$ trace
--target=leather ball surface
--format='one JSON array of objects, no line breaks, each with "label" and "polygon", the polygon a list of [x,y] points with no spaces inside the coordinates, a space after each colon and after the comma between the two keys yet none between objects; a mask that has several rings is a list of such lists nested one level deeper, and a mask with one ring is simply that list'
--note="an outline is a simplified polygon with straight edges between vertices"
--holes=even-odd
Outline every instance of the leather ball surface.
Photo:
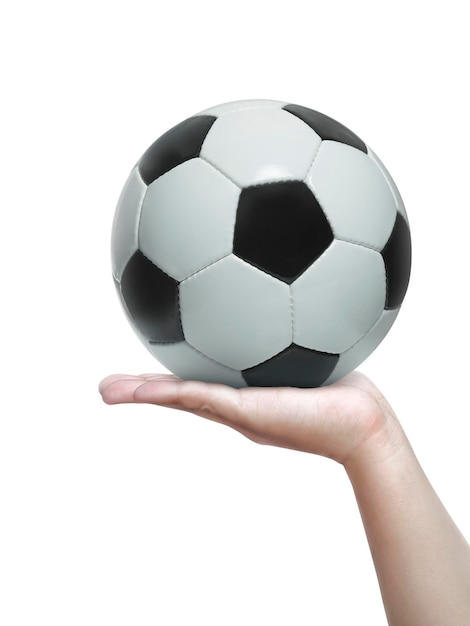
[{"label": "leather ball surface", "polygon": [[281,386],[314,387],[332,383],[356,368],[380,343],[396,319],[408,286],[411,263],[411,239],[406,211],[396,185],[380,160],[358,136],[334,119],[306,107],[270,100],[247,100],[218,105],[186,119],[156,140],[133,167],[119,199],[112,230],[112,274],[125,312],[138,337],[163,366],[182,378],[222,383],[234,386]]}]

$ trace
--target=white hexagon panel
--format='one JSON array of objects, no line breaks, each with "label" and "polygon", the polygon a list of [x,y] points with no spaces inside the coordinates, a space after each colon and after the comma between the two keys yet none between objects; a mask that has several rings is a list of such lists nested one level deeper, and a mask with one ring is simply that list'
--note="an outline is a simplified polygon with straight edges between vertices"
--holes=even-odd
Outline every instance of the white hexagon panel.
[{"label": "white hexagon panel", "polygon": [[148,350],[159,360],[162,365],[172,372],[180,377],[185,379],[194,377],[194,373],[198,372],[198,381],[228,384],[233,387],[239,388],[248,386],[240,370],[235,370],[224,365],[208,357],[191,346],[185,341],[171,343],[148,343]]},{"label": "white hexagon panel", "polygon": [[294,326],[294,341],[298,345],[324,352],[339,354],[347,350],[360,339],[375,323],[384,309],[386,297],[386,277],[384,263],[380,254],[370,248],[335,240],[316,262],[305,271],[292,285],[292,302]]},{"label": "white hexagon panel", "polygon": [[230,113],[226,112],[216,121],[201,150],[201,157],[216,165],[220,170],[241,187],[280,180],[303,180],[321,142],[320,137],[309,127],[296,117],[281,108],[268,108],[260,106],[256,108],[242,108]]},{"label": "white hexagon panel", "polygon": [[216,361],[234,369],[242,370],[263,362],[288,346],[292,340],[291,310],[289,289],[287,285],[258,270],[249,264],[234,256],[229,256],[182,282],[180,286],[180,309],[185,338],[190,345]]},{"label": "white hexagon panel", "polygon": [[280,109],[288,103],[275,100],[248,99],[250,100],[240,100],[219,104],[204,110],[196,115],[207,115],[214,116],[218,119],[225,115],[238,111],[254,109],[259,111],[263,109]]},{"label": "white hexagon panel", "polygon": [[347,350],[340,354],[338,361],[332,373],[323,383],[328,385],[336,382],[352,371],[362,363],[378,346],[391,328],[398,314],[398,309],[393,310],[384,310],[374,325],[354,344]]},{"label": "white hexagon panel", "polygon": [[150,184],[143,202],[139,228],[139,246],[145,256],[169,275],[180,281],[231,253],[236,212],[240,190],[211,165],[199,158],[193,158],[179,165]]},{"label": "white hexagon panel", "polygon": [[113,276],[119,281],[123,271],[130,258],[138,250],[138,235],[140,216],[140,212],[147,188],[141,177],[137,167],[135,167],[131,172],[120,195],[114,217],[112,231],[112,268]]},{"label": "white hexagon panel", "polygon": [[307,107],[270,100],[245,100],[217,105],[188,118],[166,132],[149,147],[133,169],[119,200],[112,231],[112,268],[117,290],[126,314],[139,339],[163,365],[181,377],[232,385],[313,387],[335,382],[361,363],[381,343],[399,313],[408,286],[411,264],[411,243],[408,219],[398,188],[382,162],[356,134],[332,118]]},{"label": "white hexagon panel", "polygon": [[396,202],[388,182],[378,167],[368,155],[350,146],[333,141],[324,141],[321,146],[308,174],[306,181],[323,209],[336,238],[357,243],[381,251],[389,238],[394,225],[397,211]]}]

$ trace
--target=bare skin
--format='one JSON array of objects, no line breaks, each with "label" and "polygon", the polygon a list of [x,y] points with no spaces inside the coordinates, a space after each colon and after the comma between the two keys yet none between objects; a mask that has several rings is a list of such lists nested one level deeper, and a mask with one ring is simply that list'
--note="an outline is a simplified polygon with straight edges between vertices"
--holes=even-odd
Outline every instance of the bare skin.
[{"label": "bare skin", "polygon": [[99,387],[104,401],[109,404],[128,403],[145,403],[183,410],[229,426],[257,443],[287,448],[328,457],[343,465],[353,487],[376,569],[388,622],[392,626],[470,626],[470,547],[452,520],[427,479],[393,410],[374,384],[366,377],[356,372],[331,386],[312,390],[285,388],[247,388],[239,390],[224,386],[180,380],[174,376],[151,374],[136,376],[116,374],[103,380]]}]

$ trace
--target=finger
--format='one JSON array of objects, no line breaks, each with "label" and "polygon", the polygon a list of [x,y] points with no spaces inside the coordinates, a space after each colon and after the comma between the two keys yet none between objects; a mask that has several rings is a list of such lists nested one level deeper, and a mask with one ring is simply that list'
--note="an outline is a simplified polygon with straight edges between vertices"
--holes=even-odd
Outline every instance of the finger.
[{"label": "finger", "polygon": [[113,374],[106,377],[99,383],[99,392],[102,393],[105,388],[111,384],[119,380],[123,379],[136,378],[135,376],[119,373],[115,374]]},{"label": "finger", "polygon": [[103,401],[107,404],[112,404],[129,403],[134,402],[134,392],[139,386],[145,383],[145,380],[135,376],[123,376],[110,380],[104,381],[100,387],[100,391]]},{"label": "finger", "polygon": [[[232,428],[254,442],[265,443],[263,435],[260,431],[263,421],[257,421],[255,406],[258,402],[253,402],[248,398],[246,393],[228,386],[194,381],[183,381],[175,377],[167,377],[166,379],[154,380],[149,380],[134,390],[134,401],[148,403],[188,412]],[[255,393],[261,393],[265,390],[259,389]]]},{"label": "finger", "polygon": [[141,385],[135,389],[134,398],[136,402],[148,403],[188,411],[204,417],[232,425],[235,422],[239,422],[243,413],[239,390],[223,385],[193,381],[184,381],[174,377],[149,378]]},{"label": "finger", "polygon": [[162,379],[177,380],[181,380],[176,376],[172,374],[154,373],[143,373],[139,375],[139,377],[148,380],[158,380]]},{"label": "finger", "polygon": [[133,381],[137,380],[141,382],[145,382],[147,380],[155,380],[168,378],[171,379],[177,379],[177,377],[170,375],[153,373],[151,374],[142,374],[137,376],[133,375],[118,373],[120,374],[114,374],[106,377],[100,382],[99,387],[99,392],[103,393],[106,388],[112,384],[119,383],[123,381]]},{"label": "finger", "polygon": [[325,437],[331,429],[325,426],[328,421],[322,417],[324,411],[329,412],[324,391],[284,388],[248,388],[240,390],[222,385],[166,378],[158,380],[149,380],[134,389],[133,393],[134,401],[153,404],[186,411],[225,425],[237,431],[256,443],[266,444],[312,452],[311,438],[320,452],[328,456],[328,445],[324,444]]},{"label": "finger", "polygon": [[182,380],[168,377],[149,380],[133,389],[133,397],[135,402],[149,403],[190,412],[233,428],[253,440],[260,441],[266,439],[280,439],[286,427],[286,416],[301,410],[297,406],[304,390],[252,388],[239,390],[224,385]]}]

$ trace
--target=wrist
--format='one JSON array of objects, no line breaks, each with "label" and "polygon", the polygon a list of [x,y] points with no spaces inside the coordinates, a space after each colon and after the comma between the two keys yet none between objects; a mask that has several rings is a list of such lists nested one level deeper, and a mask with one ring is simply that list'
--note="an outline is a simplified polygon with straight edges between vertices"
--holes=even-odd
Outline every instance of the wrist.
[{"label": "wrist", "polygon": [[365,472],[369,473],[398,456],[401,451],[405,448],[411,449],[409,442],[404,431],[392,410],[384,399],[385,405],[378,414],[375,423],[368,436],[355,448],[351,452],[342,464],[352,482],[361,477]]}]

